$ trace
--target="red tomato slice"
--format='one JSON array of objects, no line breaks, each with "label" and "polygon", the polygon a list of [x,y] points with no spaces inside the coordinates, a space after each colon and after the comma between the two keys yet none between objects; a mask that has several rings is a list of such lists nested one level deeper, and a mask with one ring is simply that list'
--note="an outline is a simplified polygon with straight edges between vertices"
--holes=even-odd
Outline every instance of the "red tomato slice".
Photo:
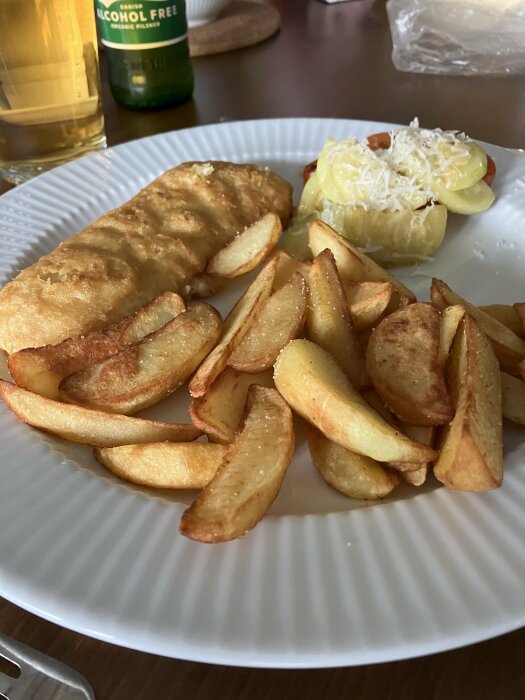
[{"label": "red tomato slice", "polygon": [[483,178],[487,185],[491,186],[495,178],[496,172],[496,166],[494,160],[487,154],[487,170],[485,175]]},{"label": "red tomato slice", "polygon": [[368,146],[371,150],[386,149],[390,148],[391,142],[390,132],[380,132],[375,134],[374,134],[367,137]]},{"label": "red tomato slice", "polygon": [[304,167],[303,172],[303,184],[306,184],[310,177],[315,171],[317,167],[317,160],[315,160],[310,163]]}]

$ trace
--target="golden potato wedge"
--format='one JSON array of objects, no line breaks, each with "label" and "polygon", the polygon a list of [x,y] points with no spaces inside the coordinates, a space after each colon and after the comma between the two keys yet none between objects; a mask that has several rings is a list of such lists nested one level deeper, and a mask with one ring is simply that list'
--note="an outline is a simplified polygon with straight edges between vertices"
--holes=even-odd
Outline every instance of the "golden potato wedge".
[{"label": "golden potato wedge", "polygon": [[405,471],[401,472],[402,478],[408,483],[413,486],[417,487],[421,486],[426,482],[428,474],[429,468],[428,464],[423,464],[414,470]]},{"label": "golden potato wedge", "polygon": [[240,537],[257,524],[272,504],[278,493],[292,457],[294,448],[293,412],[275,389],[252,385],[249,389],[243,421],[212,481],[202,491],[190,507],[184,512],[180,524],[180,530],[183,535],[202,542],[224,542]]},{"label": "golden potato wedge", "polygon": [[525,359],[518,364],[517,369],[517,376],[523,380],[525,381]]},{"label": "golden potato wedge", "polygon": [[422,462],[432,460],[436,455],[434,450],[410,440],[386,422],[353,387],[348,378],[333,357],[322,348],[307,340],[299,339],[291,341],[283,350],[274,365],[274,379],[277,389],[296,412],[320,430],[329,439],[352,451],[371,457],[379,461]]},{"label": "golden potato wedge", "polygon": [[194,425],[207,434],[209,440],[221,443],[228,443],[233,441],[243,413],[249,386],[254,383],[269,387],[273,387],[272,371],[259,374],[238,373],[232,367],[227,367],[217,378],[206,393],[200,397],[192,399],[190,406],[190,415]]},{"label": "golden potato wedge", "polygon": [[[407,469],[407,463],[391,463],[388,465],[394,469],[399,469],[401,477],[408,483],[414,486],[420,486],[424,484],[427,478],[429,469],[429,463],[417,463],[413,465],[414,469]],[[400,426],[403,433],[412,439],[422,444],[432,446],[434,441],[435,433],[435,428],[430,426],[415,426],[402,422]]]},{"label": "golden potato wedge", "polygon": [[438,353],[438,363],[440,367],[444,369],[449,356],[450,350],[460,322],[465,313],[465,307],[461,305],[452,305],[444,308],[441,313],[440,334]]},{"label": "golden potato wedge", "polygon": [[501,377],[502,399],[502,411],[503,417],[518,424],[525,425],[525,380],[513,376],[501,371]]},{"label": "golden potato wedge", "polygon": [[182,385],[214,346],[221,332],[222,322],[220,315],[213,307],[203,302],[197,301],[191,303],[186,311],[154,333],[103,362],[97,364],[63,379],[59,386],[60,397],[65,401],[115,413],[131,414],[155,403],[170,394]]},{"label": "golden potato wedge", "polygon": [[291,340],[301,334],[306,316],[307,300],[307,288],[305,280],[300,273],[295,272],[288,283],[275,292],[262,303],[247,332],[239,344],[232,352],[228,360],[228,365],[239,371],[250,373],[262,372],[272,367],[280,351]]},{"label": "golden potato wedge", "polygon": [[518,302],[512,305],[517,312],[520,319],[522,332],[517,334],[521,337],[525,337],[525,302]]},{"label": "golden potato wedge", "polygon": [[122,479],[135,484],[160,489],[201,489],[210,482],[223,458],[226,449],[223,445],[195,442],[188,443],[164,442],[146,444],[132,444],[108,448],[95,448],[94,453],[97,460],[111,472]]},{"label": "golden potato wedge", "polygon": [[225,320],[222,335],[217,345],[200,366],[189,384],[190,394],[194,397],[199,397],[205,394],[219,375],[226,367],[231,354],[246,334],[254,317],[264,302],[271,294],[278,259],[273,258],[267,263],[235,305]]},{"label": "golden potato wedge", "polygon": [[500,369],[492,346],[487,337],[473,317],[467,313],[460,323],[452,348],[447,368],[448,381],[456,404],[456,413],[451,423],[444,428],[440,455],[434,466],[434,474],[448,489],[479,492],[496,488],[501,484],[503,475],[502,421],[502,403]]},{"label": "golden potato wedge", "polygon": [[392,302],[396,298],[394,295],[395,290],[392,284],[388,282],[355,282],[345,281],[343,285],[347,303],[354,328],[358,331],[374,326],[381,318],[384,314],[394,310]]},{"label": "golden potato wedge", "polygon": [[491,304],[478,307],[483,311],[499,321],[517,335],[522,338],[524,337],[524,329],[520,314],[518,310],[521,305],[517,304],[513,306],[504,304]]},{"label": "golden potato wedge", "polygon": [[396,278],[346,240],[341,237],[334,229],[319,219],[315,219],[309,226],[309,244],[313,257],[327,248],[333,252],[339,274],[344,281],[349,280],[358,282],[363,281],[377,281],[390,282],[403,300],[407,303],[416,301],[415,295]]},{"label": "golden potato wedge", "polygon": [[332,252],[327,248],[314,258],[309,275],[307,322],[308,333],[311,340],[331,354],[338,362],[358,392],[368,384],[363,353],[359,339],[353,327],[345,295]]},{"label": "golden potato wedge", "polygon": [[168,423],[112,414],[63,403],[46,398],[0,379],[0,396],[20,420],[34,427],[75,442],[96,447],[110,447],[127,444],[167,441],[192,441],[202,433],[192,424]]},{"label": "golden potato wedge", "polygon": [[253,270],[268,257],[277,244],[282,232],[281,218],[276,214],[270,212],[238,234],[232,241],[217,252],[209,261],[206,269],[207,273],[229,279],[245,274]]},{"label": "golden potato wedge", "polygon": [[59,399],[58,385],[64,377],[110,357],[121,351],[125,347],[136,342],[165,325],[185,310],[186,306],[181,296],[167,291],[129,316],[103,329],[85,335],[67,339],[57,344],[24,349],[14,353],[8,358],[8,364],[11,375],[17,385],[52,399]]},{"label": "golden potato wedge", "polygon": [[212,296],[221,291],[227,282],[226,278],[221,277],[217,275],[213,275],[203,272],[192,278],[184,290],[184,296],[190,300],[194,298],[207,298]]},{"label": "golden potato wedge", "polygon": [[440,337],[440,312],[433,304],[418,302],[398,310],[384,318],[373,331],[369,339],[366,356],[366,368],[373,386],[392,412],[406,422],[416,425],[441,425],[451,420],[454,414],[454,407],[446,385],[443,367],[439,365],[438,356]]},{"label": "golden potato wedge", "polygon": [[525,340],[519,337],[505,325],[489,314],[483,311],[457,294],[445,283],[439,279],[433,278],[431,288],[431,298],[433,303],[441,309],[451,305],[457,304],[465,307],[466,311],[475,319],[484,333],[489,337],[502,369],[513,375],[518,375],[517,365],[525,356]]},{"label": "golden potato wedge", "polygon": [[[417,442],[432,447],[434,428],[428,427],[414,426],[399,420],[386,406],[381,398],[373,388],[364,391],[362,395],[366,400],[388,423],[396,428],[403,434]],[[426,478],[427,470],[427,462],[423,463],[417,462],[416,463],[391,461],[383,465],[389,467],[399,473],[403,477],[405,481],[414,485],[421,485]]]},{"label": "golden potato wedge", "polygon": [[273,292],[275,292],[287,283],[295,272],[299,272],[307,282],[311,265],[311,261],[303,261],[296,258],[281,249],[276,249],[273,255],[277,260],[277,264],[273,287]]},{"label": "golden potato wedge", "polygon": [[323,433],[309,424],[307,430],[307,436],[309,448],[313,463],[321,476],[331,487],[349,498],[374,500],[383,498],[389,494],[399,482],[397,475],[384,467],[372,458],[353,452],[329,440]]}]

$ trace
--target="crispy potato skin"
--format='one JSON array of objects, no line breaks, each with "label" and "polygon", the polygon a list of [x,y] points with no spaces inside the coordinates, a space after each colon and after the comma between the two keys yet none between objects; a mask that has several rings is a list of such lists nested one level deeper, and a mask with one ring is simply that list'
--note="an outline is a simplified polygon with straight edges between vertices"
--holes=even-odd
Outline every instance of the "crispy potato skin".
[{"label": "crispy potato skin", "polygon": [[231,353],[228,364],[236,370],[252,373],[264,372],[272,367],[279,353],[286,344],[302,332],[306,315],[307,299],[307,285],[301,274],[296,271],[288,283],[268,297],[253,320],[251,325],[240,344]]},{"label": "crispy potato skin", "polygon": [[461,322],[453,344],[447,370],[448,382],[456,404],[456,412],[453,421],[443,429],[440,455],[434,466],[434,474],[447,488],[465,491],[481,492],[497,488],[503,481],[502,411],[501,375],[495,353],[489,340],[472,317],[467,314]]},{"label": "crispy potato skin", "polygon": [[307,319],[307,325],[310,339],[330,353],[339,363],[356,389],[360,390],[367,386],[368,382],[365,369],[365,361],[359,339],[354,329],[343,286],[340,279],[333,254],[329,249],[325,249],[314,258],[309,275],[309,289]]},{"label": "crispy potato skin", "polygon": [[437,456],[434,450],[411,440],[387,422],[354,388],[334,358],[322,348],[308,340],[298,339],[290,342],[280,354],[274,366],[274,380],[276,387],[295,412],[319,429],[329,439],[350,450],[377,460],[415,463],[433,460]]},{"label": "crispy potato skin", "polygon": [[214,475],[224,455],[225,447],[217,444],[194,442],[160,442],[156,443],[123,445],[116,447],[94,449],[94,456],[100,463],[115,475],[131,483],[159,489],[200,489],[207,485]]},{"label": "crispy potato skin", "polygon": [[233,278],[247,273],[253,270],[268,257],[277,244],[282,232],[282,225],[279,216],[274,213],[269,213],[247,228],[214,255],[208,263],[207,272],[212,275],[216,275],[226,278]]},{"label": "crispy potato skin", "polygon": [[160,328],[185,310],[186,306],[181,296],[167,291],[129,316],[101,330],[67,339],[57,344],[33,348],[26,348],[10,355],[8,359],[8,366],[12,377],[17,385],[52,399],[59,399],[59,383],[65,377],[102,361],[120,352],[127,346],[137,342]]},{"label": "crispy potato skin", "polygon": [[323,433],[312,426],[307,425],[307,436],[310,453],[314,465],[324,480],[333,488],[349,498],[371,500],[375,500],[383,498],[391,492],[399,482],[399,478],[395,473],[369,457],[363,456],[346,449],[326,438]]},{"label": "crispy potato skin", "polygon": [[273,387],[272,371],[255,374],[250,374],[236,371],[231,367],[226,367],[203,396],[192,399],[189,410],[193,424],[205,433],[211,442],[226,443],[232,442],[242,417],[248,391],[250,385],[255,384],[269,387]]},{"label": "crispy potato skin", "polygon": [[219,337],[222,327],[222,320],[219,313],[211,306],[204,302],[196,301],[170,322],[158,330],[106,360],[63,379],[59,386],[59,394],[64,401],[115,413],[131,414],[157,402],[177,389],[191,374],[212,349]]},{"label": "crispy potato skin", "polygon": [[366,361],[367,370],[375,388],[390,409],[403,420],[414,425],[428,426],[445,424],[454,417],[454,407],[446,386],[444,372],[439,362],[440,322],[440,312],[434,305],[419,302],[394,312],[385,318],[373,331],[368,342]]},{"label": "crispy potato skin", "polygon": [[215,380],[226,367],[231,354],[240,343],[248,331],[255,316],[271,293],[278,259],[274,258],[267,263],[235,305],[226,318],[224,323],[223,332],[219,342],[197,370],[189,384],[189,390],[192,397],[201,397],[209,390]]},{"label": "crispy potato skin", "polygon": [[96,447],[111,447],[128,444],[167,441],[192,441],[202,433],[192,424],[171,423],[143,419],[120,415],[113,415],[100,411],[63,403],[46,398],[0,379],[0,397],[20,420],[36,428],[71,441]]},{"label": "crispy potato skin", "polygon": [[275,389],[252,384],[249,389],[242,423],[213,478],[183,515],[180,522],[180,532],[191,539],[208,543],[229,541],[243,536],[259,522],[276,498],[293,455],[295,442],[292,412],[288,405]]},{"label": "crispy potato skin", "polygon": [[515,376],[519,376],[518,364],[525,359],[525,341],[513,332],[510,328],[495,317],[479,308],[460,296],[441,280],[433,278],[430,291],[432,303],[442,309],[452,305],[461,305],[475,319],[481,329],[488,337],[493,347],[501,369]]},{"label": "crispy potato skin", "polygon": [[82,231],[66,239],[53,251],[23,271],[0,291],[0,347],[10,353],[23,348],[57,343],[65,339],[101,328],[131,313],[164,291],[181,291],[194,275],[203,271],[212,256],[246,227],[268,212],[276,212],[285,226],[292,211],[292,186],[270,170],[259,166],[217,162],[200,163],[188,162],[170,170],[155,180],[124,205],[104,215]]},{"label": "crispy potato skin", "polygon": [[508,374],[502,371],[501,374],[502,396],[502,409],[503,417],[521,425],[525,425],[525,382],[521,379]]}]

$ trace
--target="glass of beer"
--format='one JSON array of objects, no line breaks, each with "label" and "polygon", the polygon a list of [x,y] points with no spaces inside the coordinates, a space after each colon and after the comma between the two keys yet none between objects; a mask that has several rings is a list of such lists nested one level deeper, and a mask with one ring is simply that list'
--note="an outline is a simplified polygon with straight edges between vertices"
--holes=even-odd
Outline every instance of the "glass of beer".
[{"label": "glass of beer", "polygon": [[0,0],[0,176],[13,183],[20,183],[39,173],[106,145],[100,87],[97,40],[93,0]]}]

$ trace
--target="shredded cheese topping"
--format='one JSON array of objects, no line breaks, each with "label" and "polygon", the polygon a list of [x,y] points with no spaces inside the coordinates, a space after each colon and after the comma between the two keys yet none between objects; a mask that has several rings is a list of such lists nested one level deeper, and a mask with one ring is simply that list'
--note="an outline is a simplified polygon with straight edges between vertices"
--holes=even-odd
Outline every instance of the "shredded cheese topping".
[{"label": "shredded cheese topping", "polygon": [[383,151],[379,157],[383,157],[388,162],[389,166],[405,174],[411,171],[417,171],[419,179],[430,189],[433,180],[441,178],[452,172],[460,172],[468,161],[471,155],[468,145],[469,139],[461,132],[446,132],[438,128],[432,130],[419,128],[418,121],[414,120],[409,127],[390,132],[391,143],[390,148]]},{"label": "shredded cheese topping", "polygon": [[351,139],[342,141],[328,140],[318,159],[317,170],[321,192],[333,203],[345,206],[361,207],[365,209],[399,211],[406,209],[414,210],[437,199],[432,183],[455,172],[460,172],[471,157],[470,141],[464,134],[419,128],[416,119],[409,126],[390,133],[390,148],[371,151],[365,138],[361,141]]}]

